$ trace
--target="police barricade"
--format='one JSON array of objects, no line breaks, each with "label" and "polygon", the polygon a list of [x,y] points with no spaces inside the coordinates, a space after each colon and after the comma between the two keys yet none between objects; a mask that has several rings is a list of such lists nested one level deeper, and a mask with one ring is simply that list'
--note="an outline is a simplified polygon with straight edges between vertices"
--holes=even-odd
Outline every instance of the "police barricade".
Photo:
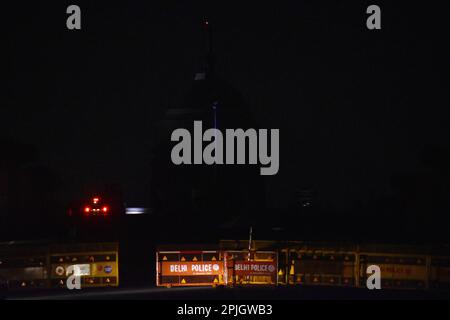
[{"label": "police barricade", "polygon": [[269,252],[259,251],[248,253],[248,251],[158,251],[156,267],[157,273],[157,286],[163,286],[167,287],[178,286],[194,286],[241,285],[260,284],[273,285],[277,284],[277,252]]},{"label": "police barricade", "polygon": [[277,272],[278,264],[278,256],[277,252],[271,251],[225,251],[224,253],[227,273],[226,276],[226,281],[228,285],[278,285],[278,280]]},{"label": "police barricade", "polygon": [[450,290],[450,257],[431,257],[430,284],[430,288],[435,289],[441,289]]},{"label": "police barricade", "polygon": [[86,244],[64,245],[52,246],[50,250],[51,287],[67,287],[67,280],[72,274],[80,277],[81,288],[98,287],[117,287],[119,284],[119,252],[117,243],[100,243],[96,244]]},{"label": "police barricade", "polygon": [[47,248],[43,247],[30,246],[26,244],[15,245],[3,244],[0,247],[0,289],[10,289],[43,288],[47,288],[49,284],[48,281],[48,252]]},{"label": "police barricade", "polygon": [[200,251],[158,251],[156,259],[156,278],[157,286],[164,286],[168,287],[175,286],[212,286],[225,284],[224,277],[224,268],[223,253],[220,251]]},{"label": "police barricade", "polygon": [[118,243],[62,244],[55,245],[39,242],[25,242],[14,244],[0,244],[0,284],[2,288],[11,289],[42,288],[53,288],[58,287],[67,288],[67,279],[71,274],[69,266],[79,271],[81,288],[88,287],[119,286]]},{"label": "police barricade", "polygon": [[284,270],[280,269],[279,276],[283,278],[285,283],[297,285],[317,285],[340,286],[355,286],[356,282],[355,276],[356,260],[356,253],[352,252],[331,251],[323,250],[291,250],[289,253],[289,259]]},{"label": "police barricade", "polygon": [[426,289],[428,286],[427,256],[417,255],[403,255],[383,253],[365,253],[361,252],[359,257],[360,261],[360,286],[365,287],[368,276],[371,276],[367,272],[367,268],[372,265],[376,265],[380,268],[381,276],[381,288],[389,289]]}]

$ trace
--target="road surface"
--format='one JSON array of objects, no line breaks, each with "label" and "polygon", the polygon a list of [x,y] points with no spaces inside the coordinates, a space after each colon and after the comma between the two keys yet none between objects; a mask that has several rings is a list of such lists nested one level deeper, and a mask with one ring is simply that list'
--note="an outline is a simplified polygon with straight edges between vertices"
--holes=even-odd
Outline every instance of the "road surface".
[{"label": "road surface", "polygon": [[392,300],[403,299],[450,299],[450,292],[387,290],[375,290],[348,288],[322,287],[279,286],[277,287],[244,287],[226,288],[220,287],[214,288],[210,287],[164,288],[151,287],[131,288],[122,288],[67,290],[44,290],[32,292],[16,292],[8,293],[4,298],[14,300],[113,300],[120,299],[135,300],[325,300],[331,299],[348,300],[354,300],[367,299],[371,300],[386,299]]}]

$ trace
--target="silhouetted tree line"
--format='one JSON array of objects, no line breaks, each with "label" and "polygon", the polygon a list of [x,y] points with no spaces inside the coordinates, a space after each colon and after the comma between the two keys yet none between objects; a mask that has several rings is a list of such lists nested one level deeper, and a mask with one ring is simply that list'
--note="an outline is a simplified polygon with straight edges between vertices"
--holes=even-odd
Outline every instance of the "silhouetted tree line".
[{"label": "silhouetted tree line", "polygon": [[37,149],[33,145],[2,137],[0,143],[0,239],[4,240],[40,238],[54,237],[56,233],[60,232],[61,206],[58,195],[58,191],[61,185],[61,180],[50,168],[40,162]]}]

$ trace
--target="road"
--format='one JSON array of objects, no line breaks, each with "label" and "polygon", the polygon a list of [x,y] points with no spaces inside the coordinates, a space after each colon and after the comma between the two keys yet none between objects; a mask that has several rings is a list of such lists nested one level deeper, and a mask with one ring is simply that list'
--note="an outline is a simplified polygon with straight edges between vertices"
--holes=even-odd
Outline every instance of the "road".
[{"label": "road", "polygon": [[390,300],[417,299],[421,300],[426,299],[450,299],[450,293],[418,291],[384,290],[375,290],[348,288],[322,287],[303,287],[297,286],[293,287],[279,286],[277,287],[248,287],[224,288],[220,287],[214,288],[210,287],[166,288],[147,287],[135,288],[120,288],[98,289],[72,290],[44,290],[37,292],[19,292],[11,293],[5,298],[12,300],[130,300],[325,300],[362,300],[373,300],[386,299]]}]

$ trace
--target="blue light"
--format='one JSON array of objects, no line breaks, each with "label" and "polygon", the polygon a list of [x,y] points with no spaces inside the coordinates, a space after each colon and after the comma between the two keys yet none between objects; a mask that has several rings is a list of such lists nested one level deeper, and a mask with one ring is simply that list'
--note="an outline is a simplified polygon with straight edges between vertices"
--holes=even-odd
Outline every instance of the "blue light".
[{"label": "blue light", "polygon": [[146,214],[147,212],[147,208],[137,208],[133,207],[135,208],[126,208],[126,214],[129,215],[139,215]]}]

